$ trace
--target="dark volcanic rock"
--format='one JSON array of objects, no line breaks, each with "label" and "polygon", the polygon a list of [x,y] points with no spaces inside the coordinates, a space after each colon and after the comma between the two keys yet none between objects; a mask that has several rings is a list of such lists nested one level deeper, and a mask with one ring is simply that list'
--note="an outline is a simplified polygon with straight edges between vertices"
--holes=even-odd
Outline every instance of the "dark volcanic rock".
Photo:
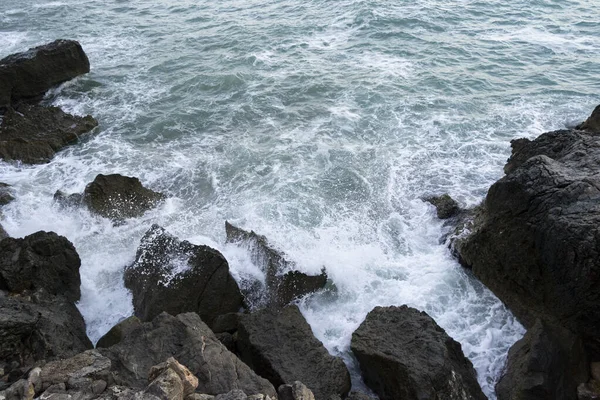
[{"label": "dark volcanic rock", "polygon": [[453,199],[447,194],[439,196],[434,196],[426,198],[425,200],[435,206],[437,211],[437,215],[439,219],[447,219],[452,217],[456,215],[460,212],[460,208],[457,202]]},{"label": "dark volcanic rock", "polygon": [[83,195],[79,193],[67,194],[59,190],[55,192],[53,197],[54,201],[62,207],[75,207],[79,206],[83,204]]},{"label": "dark volcanic rock", "polygon": [[273,398],[276,394],[273,386],[266,380],[258,376],[246,365],[220,343],[206,324],[202,322],[196,313],[181,314],[175,317],[164,312],[149,322],[145,323],[125,336],[121,342],[106,349],[98,350],[112,360],[114,378],[116,383],[135,388],[145,387],[151,367],[172,356],[188,368],[199,380],[197,392],[215,395],[228,392],[234,389],[242,389],[247,395],[256,394],[267,394]]},{"label": "dark volcanic rock", "polygon": [[89,132],[99,124],[92,116],[80,117],[64,113],[59,107],[46,107],[22,104],[15,110],[9,108],[4,116],[0,128],[0,158],[8,161],[15,160],[30,164],[47,163],[54,157],[55,153],[70,144],[77,142],[79,138]]},{"label": "dark volcanic rock", "polygon": [[5,108],[21,100],[39,99],[52,87],[86,73],[90,71],[89,60],[78,42],[70,40],[57,40],[51,43],[30,49],[26,52],[14,54],[0,60],[0,109]]},{"label": "dark volcanic rock", "polygon": [[486,399],[476,380],[476,374],[470,361],[464,357],[460,344],[447,335],[427,314],[406,306],[399,307],[377,307],[368,314],[365,320],[353,334],[351,348],[358,360],[365,382],[382,400],[447,399],[451,400]]},{"label": "dark volcanic rock", "polygon": [[600,104],[594,110],[591,115],[587,120],[576,128],[579,129],[588,131],[593,132],[600,133]]},{"label": "dark volcanic rock", "polygon": [[268,379],[276,387],[299,380],[312,390],[317,400],[327,400],[330,396],[335,394],[345,397],[351,386],[349,373],[343,361],[339,358],[331,356],[320,341],[315,338],[310,327],[300,312],[297,306],[293,305],[280,309],[267,309],[240,316],[237,345],[239,354],[243,361],[256,371],[260,375]]},{"label": "dark volcanic rock", "polygon": [[506,167],[507,175],[494,184],[488,192],[482,211],[470,229],[471,233],[456,240],[454,246],[463,264],[472,268],[474,274],[502,300],[526,327],[531,327],[537,318],[548,321],[555,321],[577,334],[582,334],[588,345],[600,354],[600,136],[576,130],[545,133],[533,141],[522,139],[513,143],[513,154]]},{"label": "dark volcanic rock", "polygon": [[8,233],[5,230],[1,224],[0,225],[0,241],[1,241],[5,238],[9,237]]},{"label": "dark volcanic rock", "polygon": [[6,205],[14,200],[14,198],[11,193],[10,186],[8,184],[0,182],[0,206]]},{"label": "dark volcanic rock", "polygon": [[21,292],[25,290],[34,290],[43,289],[52,295],[61,295],[74,302],[80,299],[80,277],[79,270],[81,262],[75,248],[67,239],[52,232],[39,231],[22,239],[10,238],[5,239],[0,242],[0,289],[12,292]]},{"label": "dark volcanic rock", "polygon": [[218,315],[239,311],[243,305],[243,299],[237,284],[229,271],[228,263],[221,253],[207,246],[198,246],[188,242],[179,240],[157,225],[153,225],[142,239],[136,255],[135,263],[125,269],[125,286],[132,290],[135,314],[144,321],[149,320],[164,311],[174,315],[184,312],[197,312],[209,326]]},{"label": "dark volcanic rock", "polygon": [[499,400],[517,400],[576,399],[578,384],[586,382],[588,377],[588,365],[581,340],[567,330],[537,321],[524,337],[513,345],[509,352],[506,372],[496,386],[496,392]]},{"label": "dark volcanic rock", "polygon": [[[324,269],[320,275],[309,275],[295,270],[295,265],[284,258],[284,254],[273,249],[264,236],[259,235],[252,231],[248,232],[234,226],[227,222],[225,222],[227,243],[236,243],[247,247],[250,252],[253,263],[260,267],[265,274],[266,280],[266,288],[257,299],[250,305],[259,308],[263,306],[285,306],[295,299],[323,288],[327,282],[327,275]],[[257,297],[252,293],[246,296],[249,298]]]},{"label": "dark volcanic rock", "polygon": [[87,184],[84,192],[83,201],[88,207],[93,212],[107,218],[114,219],[134,218],[142,215],[147,211],[154,207],[166,197],[162,194],[145,188],[137,178],[123,176],[118,174],[106,175],[98,174],[92,183]]},{"label": "dark volcanic rock", "polygon": [[143,323],[135,316],[130,317],[125,319],[114,326],[104,335],[99,339],[96,345],[97,348],[106,348],[116,344],[120,343],[122,339],[126,336],[132,331],[138,327]]},{"label": "dark volcanic rock", "polygon": [[70,357],[80,352],[90,349],[92,345],[86,335],[84,320],[78,310],[73,303],[61,296],[52,296],[41,291],[29,296],[8,296],[0,292],[0,359],[8,362],[15,361],[22,365],[28,365],[38,360],[50,360],[55,358]]},{"label": "dark volcanic rock", "polygon": [[295,381],[295,382],[288,384],[281,385],[278,389],[279,400],[315,400],[315,397],[311,390],[307,387],[300,381]]}]

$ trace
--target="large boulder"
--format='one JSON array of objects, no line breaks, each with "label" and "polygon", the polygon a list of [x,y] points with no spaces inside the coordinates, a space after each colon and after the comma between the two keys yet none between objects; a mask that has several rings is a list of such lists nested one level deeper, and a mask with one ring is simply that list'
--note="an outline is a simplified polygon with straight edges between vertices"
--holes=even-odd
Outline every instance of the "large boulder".
[{"label": "large boulder", "polygon": [[67,81],[90,71],[89,61],[81,46],[78,42],[70,40],[57,40],[48,44],[30,49],[25,52],[14,54],[0,60],[0,109],[7,108],[12,104],[24,100],[36,100],[41,98],[47,90],[63,82]]},{"label": "large boulder", "polygon": [[490,188],[482,208],[469,228],[469,233],[455,240],[454,246],[463,265],[472,268],[473,273],[503,301],[526,327],[532,327],[537,318],[548,321],[554,321],[577,334],[582,334],[588,346],[600,355],[600,258],[600,136],[579,130],[564,130],[545,133],[533,141],[522,139],[513,142],[513,153],[505,168],[507,174]]},{"label": "large boulder", "polygon": [[22,104],[15,109],[9,108],[3,118],[0,127],[0,158],[9,161],[14,160],[29,164],[37,164],[49,162],[59,150],[78,141],[83,136],[93,130],[99,123],[91,116],[80,117],[64,113],[59,107],[50,107]]},{"label": "large boulder", "polygon": [[508,356],[506,371],[496,386],[496,392],[499,400],[544,400],[548,399],[575,400],[577,396],[577,388],[580,383],[588,382],[588,364],[581,339],[564,329],[544,322],[538,319],[531,329],[529,329],[525,336],[511,347]]},{"label": "large boulder", "polygon": [[285,255],[273,248],[265,237],[257,234],[253,231],[248,232],[225,221],[227,243],[234,243],[246,247],[250,253],[252,262],[260,268],[265,274],[266,288],[250,288],[255,293],[248,293],[246,297],[252,299],[250,306],[256,309],[267,306],[283,307],[298,298],[323,288],[327,282],[327,274],[323,268],[321,275],[309,275],[297,270],[293,263],[285,259]]},{"label": "large boulder", "polygon": [[224,347],[196,313],[181,314],[175,317],[163,312],[151,321],[143,324],[129,333],[118,343],[106,349],[98,349],[101,353],[112,360],[114,381],[118,384],[133,388],[141,388],[145,387],[151,367],[173,357],[188,368],[198,379],[197,392],[212,395],[226,393],[234,389],[241,389],[248,395],[263,394],[275,397],[275,389],[268,381],[258,376],[238,358]]},{"label": "large boulder", "polygon": [[80,313],[72,301],[66,299],[62,296],[53,296],[41,290],[29,296],[9,296],[0,290],[0,360],[10,363],[15,361],[17,366],[25,367],[39,360],[48,360],[72,356],[93,347],[86,334],[85,323]]},{"label": "large boulder", "polygon": [[27,290],[33,291],[42,289],[53,295],[60,295],[74,302],[79,300],[81,284],[79,270],[81,263],[80,259],[72,243],[67,239],[52,232],[39,231],[24,238],[6,238],[0,242],[0,290],[18,293]]},{"label": "large boulder", "polygon": [[146,188],[142,185],[138,178],[125,176],[118,174],[104,175],[99,173],[94,180],[86,186],[83,196],[83,201],[88,207],[93,212],[104,217],[117,220],[138,217],[159,204],[165,197],[164,195]]},{"label": "large boulder", "polygon": [[316,400],[328,400],[330,396],[335,395],[346,396],[350,389],[351,385],[349,373],[342,359],[330,355],[321,342],[315,338],[309,325],[300,312],[297,306],[293,305],[280,309],[266,309],[240,316],[238,324],[237,341],[237,347],[240,358],[260,375],[268,379],[276,387],[285,384],[293,384],[297,379],[302,382],[314,393]]},{"label": "large boulder", "polygon": [[239,311],[243,304],[243,298],[236,282],[230,273],[228,263],[221,253],[207,246],[198,246],[186,241],[181,241],[168,233],[161,226],[153,225],[142,238],[133,264],[125,269],[125,286],[133,292],[134,314],[144,321],[150,320],[164,311],[174,315],[184,312],[197,312],[206,323],[211,324],[218,315]]},{"label": "large boulder", "polygon": [[351,348],[359,363],[365,383],[383,400],[445,399],[452,400],[465,400],[486,399],[476,379],[476,373],[470,361],[465,358],[460,344],[454,340],[425,313],[406,306],[399,307],[377,307],[368,314],[365,320],[352,335]]},{"label": "large boulder", "polygon": [[131,316],[121,321],[110,329],[107,333],[100,338],[96,344],[96,348],[106,348],[119,343],[125,337],[132,331],[143,324],[138,317]]}]

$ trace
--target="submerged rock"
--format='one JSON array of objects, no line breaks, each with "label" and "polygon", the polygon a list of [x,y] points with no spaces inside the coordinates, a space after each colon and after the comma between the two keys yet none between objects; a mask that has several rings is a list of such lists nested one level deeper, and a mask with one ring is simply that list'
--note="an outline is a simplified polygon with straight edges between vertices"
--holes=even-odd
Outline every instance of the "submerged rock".
[{"label": "submerged rock", "polygon": [[545,133],[534,140],[520,139],[513,142],[513,153],[505,168],[507,175],[490,187],[481,212],[468,233],[455,241],[454,246],[463,264],[471,268],[474,274],[504,302],[526,327],[532,327],[537,318],[548,321],[554,321],[577,334],[581,334],[589,347],[600,356],[600,255],[600,136],[579,130],[565,130]]},{"label": "submerged rock", "polygon": [[262,376],[268,379],[276,387],[285,384],[292,384],[297,380],[303,382],[312,392],[317,400],[328,400],[330,396],[335,395],[346,396],[350,389],[351,384],[348,370],[342,359],[331,356],[320,341],[315,338],[310,327],[300,312],[297,306],[293,305],[280,309],[267,309],[240,316],[239,323],[237,346],[239,355],[242,360]]},{"label": "submerged rock", "polygon": [[141,388],[145,387],[151,367],[171,357],[187,367],[198,379],[197,392],[213,395],[226,393],[234,389],[243,390],[246,395],[262,394],[276,397],[275,389],[268,381],[258,376],[245,364],[219,342],[207,325],[203,323],[196,313],[181,314],[175,317],[163,312],[151,321],[143,324],[126,335],[121,342],[106,349],[98,349],[101,353],[112,360],[114,381],[118,384],[133,388]]},{"label": "submerged rock", "polygon": [[79,271],[81,261],[73,245],[67,239],[52,232],[45,232],[41,231],[22,238],[8,238],[0,241],[0,290],[18,293],[27,290],[33,291],[43,289],[53,295],[60,295],[74,302],[79,300],[81,283]]},{"label": "submerged rock", "polygon": [[580,383],[587,381],[587,372],[588,364],[581,339],[564,329],[537,320],[533,327],[527,331],[526,335],[511,347],[508,356],[506,371],[496,386],[496,392],[499,400],[514,400],[576,399],[577,388]]},{"label": "submerged rock", "polygon": [[37,164],[49,162],[59,150],[78,141],[81,137],[93,130],[99,124],[92,116],[80,117],[65,113],[59,108],[23,104],[14,109],[8,109],[3,118],[0,127],[0,158],[9,161],[14,160],[29,164]]},{"label": "submerged rock", "polygon": [[460,208],[457,202],[447,194],[425,198],[425,201],[430,203],[436,208],[438,219],[447,219],[457,215],[460,211]]},{"label": "submerged rock", "polygon": [[352,335],[351,349],[358,360],[365,383],[383,400],[445,399],[454,400],[486,399],[477,382],[475,371],[470,361],[464,356],[460,344],[447,335],[427,314],[406,306],[399,307],[377,307],[368,314],[365,320]]},{"label": "submerged rock", "polygon": [[89,61],[80,44],[76,41],[60,39],[42,46],[33,48],[21,53],[14,54],[0,60],[0,109],[8,107],[13,104],[22,100],[39,100],[50,88],[90,71]]},{"label": "submerged rock", "polygon": [[230,273],[228,263],[221,253],[207,246],[198,246],[186,241],[180,241],[157,225],[153,225],[141,240],[134,263],[125,269],[125,286],[132,291],[135,315],[146,322],[164,311],[174,315],[184,312],[197,312],[209,326],[218,315],[239,311],[243,305],[243,298],[236,282]]},{"label": "submerged rock", "polygon": [[[309,275],[296,270],[294,264],[286,260],[282,253],[272,248],[265,237],[236,227],[227,222],[225,222],[227,243],[235,243],[245,246],[249,249],[253,263],[260,267],[265,274],[266,284],[266,289],[256,301],[257,304],[250,304],[259,308],[263,306],[276,306],[281,307],[286,305],[298,298],[324,288],[327,282],[327,274],[323,268],[321,275]],[[254,293],[250,293],[247,297],[256,297]]]},{"label": "submerged rock", "polygon": [[106,175],[98,174],[94,180],[86,186],[83,196],[83,201],[91,211],[104,217],[117,220],[142,216],[147,211],[153,208],[166,198],[164,195],[146,188],[141,183],[138,178],[123,176],[119,174]]}]

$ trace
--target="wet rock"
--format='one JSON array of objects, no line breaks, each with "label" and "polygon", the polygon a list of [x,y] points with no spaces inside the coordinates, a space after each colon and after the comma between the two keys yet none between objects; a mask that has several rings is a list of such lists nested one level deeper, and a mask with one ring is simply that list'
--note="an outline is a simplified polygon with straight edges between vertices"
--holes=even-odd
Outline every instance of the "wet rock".
[{"label": "wet rock", "polygon": [[48,44],[30,49],[25,52],[14,54],[0,60],[0,109],[5,108],[16,102],[23,100],[40,100],[46,91],[55,86],[90,71],[89,61],[80,44],[76,41],[60,39]]},{"label": "wet rock", "polygon": [[10,237],[8,233],[5,230],[1,224],[0,225],[0,241],[8,237]]},{"label": "wet rock", "polygon": [[592,132],[600,133],[600,104],[594,110],[588,119],[578,126],[577,125],[577,129],[584,130]]},{"label": "wet rock", "polygon": [[349,391],[351,385],[349,373],[345,364],[340,358],[331,356],[320,341],[315,338],[310,327],[300,312],[297,306],[293,305],[280,309],[266,309],[240,316],[237,345],[240,358],[260,375],[266,378],[277,387],[284,384],[291,384],[297,380],[301,380],[313,393],[317,400],[325,400],[335,394],[345,397]]},{"label": "wet rock", "polygon": [[89,183],[84,190],[83,201],[88,207],[90,211],[104,217],[117,220],[142,216],[147,211],[158,205],[161,201],[165,199],[164,195],[146,188],[142,185],[138,178],[123,176],[119,174],[106,175],[98,174],[93,182]]},{"label": "wet rock", "polygon": [[455,241],[454,246],[463,265],[472,268],[473,273],[504,302],[526,327],[531,328],[537,318],[547,321],[554,321],[577,334],[582,334],[588,348],[600,355],[600,268],[600,136],[576,130],[565,130],[545,133],[533,141],[522,139],[513,143],[513,153],[505,168],[507,175],[495,183],[488,192],[480,217],[473,224],[468,234]]},{"label": "wet rock", "polygon": [[279,400],[315,400],[315,397],[309,388],[305,386],[302,382],[296,381],[294,383],[281,385],[278,389]]},{"label": "wet rock", "polygon": [[427,314],[406,306],[399,307],[377,307],[368,314],[365,320],[352,335],[351,349],[359,362],[365,383],[383,400],[442,399],[486,399],[476,380],[476,373],[470,361],[464,357],[460,344],[452,339]]},{"label": "wet rock", "polygon": [[461,211],[458,203],[447,194],[445,194],[438,196],[434,196],[426,198],[425,201],[429,202],[435,207],[437,211],[437,215],[439,219],[447,219],[457,215]]},{"label": "wet rock", "polygon": [[70,357],[93,347],[86,335],[84,320],[72,301],[68,300],[61,296],[53,296],[38,292],[31,296],[7,296],[0,293],[0,359],[7,361],[17,361],[23,365],[31,365],[38,360],[50,360],[63,357]]},{"label": "wet rock", "polygon": [[53,295],[61,295],[72,301],[78,301],[80,297],[80,288],[81,284],[79,270],[81,264],[80,259],[72,243],[65,238],[53,232],[40,231],[23,238],[8,238],[0,241],[0,290],[18,293],[27,290],[33,291],[42,289]]},{"label": "wet rock", "polygon": [[79,193],[68,194],[59,190],[55,192],[53,197],[54,201],[62,207],[67,207],[65,208],[73,207],[77,207],[83,205],[83,195]]},{"label": "wet rock", "polygon": [[125,336],[121,342],[106,349],[98,349],[101,353],[112,360],[114,381],[118,384],[133,388],[144,388],[151,367],[173,357],[188,368],[198,379],[198,392],[213,395],[226,393],[234,389],[241,389],[247,394],[267,394],[275,397],[275,389],[268,381],[258,376],[246,365],[220,343],[206,324],[204,324],[196,313],[181,314],[175,317],[163,312],[151,321],[143,324]]},{"label": "wet rock", "polygon": [[141,240],[134,264],[126,268],[124,278],[126,287],[132,291],[135,315],[146,322],[164,311],[174,315],[184,312],[197,312],[203,320],[210,325],[218,315],[239,311],[243,304],[243,298],[236,282],[230,273],[228,263],[221,253],[207,246],[198,246],[186,241],[179,240],[157,225],[153,225]]},{"label": "wet rock", "polygon": [[565,329],[537,320],[533,327],[529,329],[525,336],[511,347],[508,357],[506,371],[496,386],[496,392],[499,400],[510,400],[514,399],[531,400],[556,399],[575,399],[579,383],[586,382],[588,364],[581,339],[577,337]]},{"label": "wet rock", "polygon": [[93,130],[99,124],[92,116],[80,117],[65,113],[59,108],[23,104],[14,109],[7,109],[0,126],[0,159],[20,161],[27,164],[37,164],[49,162],[59,150],[78,141],[81,137]]},{"label": "wet rock", "polygon": [[131,316],[121,321],[110,329],[106,334],[99,339],[96,345],[97,348],[106,348],[121,342],[121,340],[131,332],[142,324],[141,320],[135,316]]},{"label": "wet rock", "polygon": [[14,200],[14,197],[13,197],[11,192],[10,185],[0,182],[0,206],[2,206],[8,204]]},{"label": "wet rock", "polygon": [[236,243],[247,247],[250,252],[253,263],[260,267],[265,274],[266,282],[266,290],[257,289],[259,296],[254,293],[248,293],[245,297],[255,300],[249,305],[259,308],[266,306],[272,306],[283,307],[298,298],[323,288],[327,282],[327,275],[324,269],[320,275],[309,275],[296,270],[294,264],[286,260],[283,254],[270,246],[266,238],[252,231],[248,232],[225,222],[227,243]]}]

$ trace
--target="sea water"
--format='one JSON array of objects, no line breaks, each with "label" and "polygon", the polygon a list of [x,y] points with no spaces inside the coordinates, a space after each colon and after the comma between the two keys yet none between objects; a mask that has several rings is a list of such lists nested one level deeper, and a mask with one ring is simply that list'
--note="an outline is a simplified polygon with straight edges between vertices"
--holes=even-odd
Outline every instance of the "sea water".
[{"label": "sea water", "polygon": [[[205,1],[201,0],[2,0],[0,7],[0,57],[57,39],[78,39],[91,60],[91,72],[50,92],[44,101],[79,115],[92,114],[101,123],[94,136],[59,153],[49,164],[30,166],[0,162],[0,180],[13,185],[17,200],[3,209],[1,222],[12,236],[21,237],[39,230],[55,231],[72,241],[81,257],[82,297],[78,305],[93,341],[132,311],[131,296],[123,286],[122,271],[133,259],[142,234],[155,222],[192,243],[211,245],[224,253],[237,280],[265,279],[244,248],[225,243],[224,220],[264,235],[304,272],[319,273],[324,265],[337,291],[317,294],[298,301],[315,334],[333,354],[343,356],[352,370],[355,386],[362,387],[349,347],[352,333],[374,306],[407,304],[427,312],[458,342],[473,363],[485,393],[491,398],[509,348],[525,331],[496,297],[459,266],[440,239],[446,230],[432,206],[422,201],[425,196],[448,193],[466,207],[481,203],[489,186],[503,175],[502,168],[510,152],[510,139],[536,135],[583,120],[600,101],[600,12],[594,2],[565,0],[423,0],[419,1],[319,0],[300,2],[288,0]],[[54,191],[79,192],[98,174],[118,173],[139,177],[146,186],[169,195],[167,201],[156,209],[118,226],[83,209],[64,209],[53,202]]]}]

